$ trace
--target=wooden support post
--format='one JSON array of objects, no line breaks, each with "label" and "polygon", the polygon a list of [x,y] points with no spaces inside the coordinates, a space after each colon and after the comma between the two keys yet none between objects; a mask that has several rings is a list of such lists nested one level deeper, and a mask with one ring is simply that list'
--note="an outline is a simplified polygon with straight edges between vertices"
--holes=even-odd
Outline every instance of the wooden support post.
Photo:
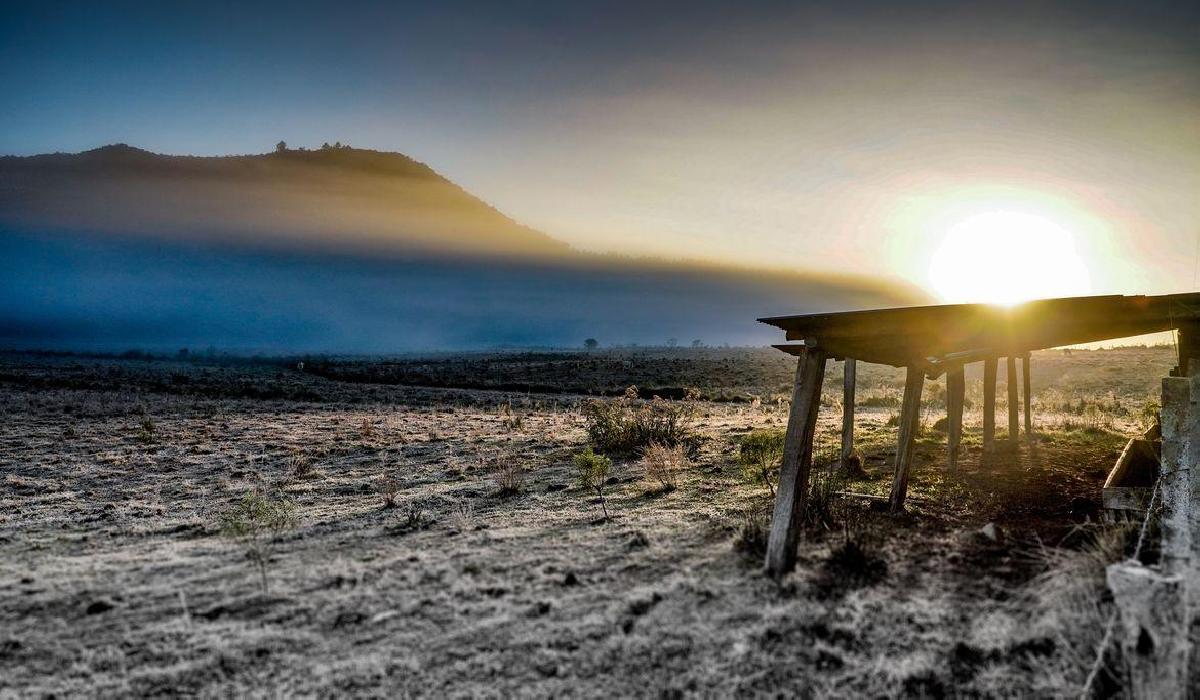
[{"label": "wooden support post", "polygon": [[984,360],[984,375],[983,384],[984,395],[983,418],[983,447],[985,451],[992,448],[995,434],[996,383],[998,358],[990,357]]},{"label": "wooden support post", "polygon": [[890,508],[893,513],[902,511],[907,492],[908,474],[911,466],[913,451],[920,415],[920,401],[925,376],[922,369],[910,366],[907,370],[907,374],[899,427],[894,477],[890,498]]},{"label": "wooden support post", "polygon": [[1018,385],[1016,358],[1010,354],[1006,359],[1007,389],[1008,419],[1008,442],[1015,447],[1019,438],[1019,408]]},{"label": "wooden support post", "polygon": [[1178,350],[1179,354],[1177,367],[1173,375],[1183,377],[1191,376],[1200,366],[1200,326],[1193,324],[1181,325],[1178,331]]},{"label": "wooden support post", "polygon": [[814,435],[826,362],[825,350],[809,346],[797,362],[797,369],[772,524],[766,552],[766,569],[771,576],[780,576],[794,569],[798,534],[801,526],[811,467]]},{"label": "wooden support post", "polygon": [[1032,422],[1031,399],[1031,371],[1030,364],[1031,358],[1029,353],[1026,353],[1022,359],[1023,387],[1024,417],[1025,434],[1031,438],[1033,434]]},{"label": "wooden support post", "polygon": [[841,468],[845,471],[849,470],[849,464],[854,448],[854,424],[855,404],[856,360],[852,358],[846,358],[844,364],[843,401],[842,428],[842,437],[840,459]]},{"label": "wooden support post", "polygon": [[959,454],[961,447],[962,423],[965,400],[965,374],[963,366],[948,371],[946,375],[946,396],[948,431],[948,466],[951,473],[957,472]]}]

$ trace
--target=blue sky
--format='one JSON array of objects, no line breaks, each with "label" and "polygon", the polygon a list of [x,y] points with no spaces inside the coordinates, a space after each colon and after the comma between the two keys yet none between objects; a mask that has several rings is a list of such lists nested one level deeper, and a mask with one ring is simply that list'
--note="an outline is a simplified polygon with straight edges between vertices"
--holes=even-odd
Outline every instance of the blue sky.
[{"label": "blue sky", "polygon": [[[1200,46],[1196,3],[998,3],[991,9],[943,3],[742,3],[65,3],[6,3],[0,30],[0,77],[7,91],[0,115],[0,153],[27,154],[125,142],[160,152],[204,154],[263,152],[280,139],[311,147],[328,140],[405,153],[427,162],[507,213],[581,248],[891,275],[921,284],[929,249],[943,232],[945,212],[992,206],[1056,213],[1094,259],[1098,291],[1174,291],[1190,277],[1190,261],[1172,251],[1193,249],[1200,154]],[[1121,259],[1129,269],[1103,264],[1100,258]]]}]

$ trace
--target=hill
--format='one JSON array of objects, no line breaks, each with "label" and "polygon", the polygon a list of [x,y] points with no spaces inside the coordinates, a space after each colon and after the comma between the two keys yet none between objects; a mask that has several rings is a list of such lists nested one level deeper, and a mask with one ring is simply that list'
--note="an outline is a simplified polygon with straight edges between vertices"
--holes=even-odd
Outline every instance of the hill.
[{"label": "hill", "polygon": [[301,246],[340,251],[414,251],[535,256],[568,253],[568,246],[509,218],[419,161],[402,154],[341,147],[316,150],[279,150],[269,154],[208,157],[162,155],[120,144],[80,153],[0,158],[0,223],[23,228],[165,235],[195,239],[250,242],[257,246]]}]

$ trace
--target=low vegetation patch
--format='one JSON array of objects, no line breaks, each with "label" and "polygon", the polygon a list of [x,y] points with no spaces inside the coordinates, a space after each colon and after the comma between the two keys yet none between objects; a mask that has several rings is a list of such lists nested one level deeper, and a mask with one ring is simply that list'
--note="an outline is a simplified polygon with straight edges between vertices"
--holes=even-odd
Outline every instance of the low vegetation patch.
[{"label": "low vegetation patch", "polygon": [[748,480],[762,482],[769,490],[773,498],[775,494],[775,486],[784,452],[785,430],[755,430],[744,436],[739,443],[738,461],[742,468],[744,477]]},{"label": "low vegetation patch", "polygon": [[397,499],[400,489],[399,481],[393,477],[386,475],[381,475],[378,480],[377,485],[377,489],[383,501],[382,506],[386,509],[390,509],[396,507]]},{"label": "low vegetation patch", "polygon": [[765,557],[770,527],[770,512],[765,510],[749,510],[745,511],[735,534],[733,545],[735,551],[753,559],[761,560]]},{"label": "low vegetation patch", "polygon": [[236,505],[221,516],[221,534],[241,544],[248,558],[259,571],[262,593],[267,594],[269,586],[267,569],[274,545],[280,535],[295,525],[295,510],[291,502],[281,499],[271,499],[258,493],[249,493]]},{"label": "low vegetation patch", "polygon": [[658,485],[657,490],[664,493],[672,491],[677,487],[678,475],[685,467],[687,463],[687,454],[683,445],[668,446],[657,442],[653,442],[643,450],[642,461],[647,478]]},{"label": "low vegetation patch", "polygon": [[884,580],[888,570],[887,564],[874,546],[860,533],[853,533],[848,527],[844,539],[832,550],[829,557],[822,565],[816,581],[817,594],[823,598],[835,597],[847,591],[874,585]]},{"label": "low vegetation patch", "polygon": [[654,443],[671,447],[682,445],[689,451],[695,449],[696,441],[693,425],[695,414],[695,402],[691,396],[681,401],[671,401],[656,397],[649,401],[639,401],[637,387],[630,387],[620,399],[608,401],[596,400],[586,403],[583,408],[586,429],[590,443],[596,451],[607,454],[626,455],[635,454]]},{"label": "low vegetation patch", "polygon": [[506,498],[518,495],[522,492],[524,484],[524,471],[518,460],[510,455],[502,455],[498,457],[495,472],[495,479],[498,497]]},{"label": "low vegetation patch", "polygon": [[604,488],[612,467],[611,459],[601,454],[597,454],[590,448],[573,456],[573,462],[575,466],[580,487],[589,492],[595,492],[599,500],[605,522],[609,519],[604,492]]}]

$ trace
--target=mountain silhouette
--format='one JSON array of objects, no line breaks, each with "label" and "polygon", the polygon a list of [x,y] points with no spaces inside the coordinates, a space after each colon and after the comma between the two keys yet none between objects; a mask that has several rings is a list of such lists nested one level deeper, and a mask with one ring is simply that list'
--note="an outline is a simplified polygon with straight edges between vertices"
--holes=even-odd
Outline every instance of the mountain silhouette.
[{"label": "mountain silhouette", "polygon": [[314,150],[282,149],[267,154],[208,157],[160,155],[119,143],[80,153],[0,158],[0,222],[25,228],[143,234],[242,242],[279,247],[305,246],[337,251],[434,252],[536,256],[568,253],[568,246],[511,219],[420,162],[401,154],[343,147]]}]

